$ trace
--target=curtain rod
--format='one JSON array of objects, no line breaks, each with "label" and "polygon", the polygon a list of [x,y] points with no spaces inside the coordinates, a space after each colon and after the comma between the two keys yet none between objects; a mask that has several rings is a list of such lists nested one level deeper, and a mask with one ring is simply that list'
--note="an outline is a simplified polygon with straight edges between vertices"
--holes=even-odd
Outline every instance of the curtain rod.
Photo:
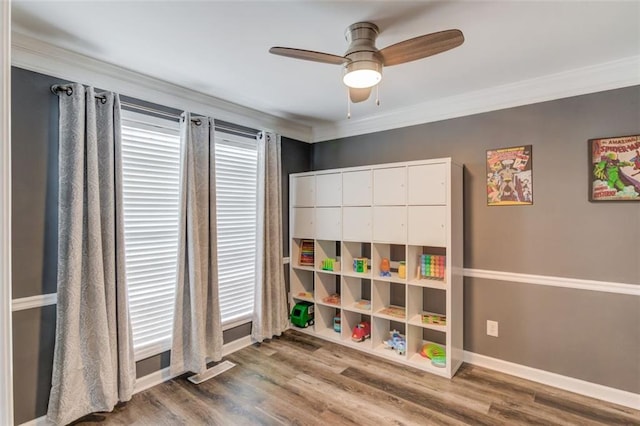
[{"label": "curtain rod", "polygon": [[[120,101],[121,105],[126,108],[163,116],[172,119],[177,120],[181,120],[181,115],[164,111],[157,109],[131,103],[124,101]],[[214,120],[215,130],[221,131],[227,133],[231,133],[249,137],[255,138],[258,132],[254,133],[238,128],[231,127],[219,124],[215,124],[215,118]],[[56,84],[51,86],[51,92],[58,96],[61,91],[65,93],[70,97],[73,93],[73,88],[69,85],[58,85]],[[103,104],[106,103],[106,96],[97,93],[94,98],[100,99]],[[198,118],[192,118],[192,122],[199,126],[202,121]]]}]

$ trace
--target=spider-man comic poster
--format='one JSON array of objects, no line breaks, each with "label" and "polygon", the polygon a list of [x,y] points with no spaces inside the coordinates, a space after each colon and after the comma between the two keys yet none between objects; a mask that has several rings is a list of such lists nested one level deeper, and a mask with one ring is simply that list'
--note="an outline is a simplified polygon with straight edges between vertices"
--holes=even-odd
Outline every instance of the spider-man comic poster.
[{"label": "spider-man comic poster", "polygon": [[487,150],[487,203],[491,206],[520,205],[533,205],[532,155],[532,145]]},{"label": "spider-man comic poster", "polygon": [[640,201],[640,135],[595,139],[589,140],[590,152],[590,201]]}]

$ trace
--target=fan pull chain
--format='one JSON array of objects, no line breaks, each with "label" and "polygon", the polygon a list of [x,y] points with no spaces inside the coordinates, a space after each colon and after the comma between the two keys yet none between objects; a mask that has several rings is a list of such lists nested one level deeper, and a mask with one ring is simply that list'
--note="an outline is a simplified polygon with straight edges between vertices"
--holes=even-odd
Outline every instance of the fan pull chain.
[{"label": "fan pull chain", "polygon": [[348,86],[346,91],[347,97],[347,119],[350,119],[351,117],[351,110],[350,105],[351,105],[349,93],[349,89]]},{"label": "fan pull chain", "polygon": [[379,93],[379,85],[380,84],[376,85],[376,105],[379,106],[380,106]]}]

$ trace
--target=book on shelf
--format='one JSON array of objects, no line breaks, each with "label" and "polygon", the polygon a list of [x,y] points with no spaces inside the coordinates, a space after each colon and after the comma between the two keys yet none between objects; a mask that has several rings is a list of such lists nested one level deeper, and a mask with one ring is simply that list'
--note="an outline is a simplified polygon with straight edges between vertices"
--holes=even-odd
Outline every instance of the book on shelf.
[{"label": "book on shelf", "polygon": [[299,266],[314,266],[314,256],[315,252],[314,245],[314,240],[302,240],[300,247],[300,253]]}]

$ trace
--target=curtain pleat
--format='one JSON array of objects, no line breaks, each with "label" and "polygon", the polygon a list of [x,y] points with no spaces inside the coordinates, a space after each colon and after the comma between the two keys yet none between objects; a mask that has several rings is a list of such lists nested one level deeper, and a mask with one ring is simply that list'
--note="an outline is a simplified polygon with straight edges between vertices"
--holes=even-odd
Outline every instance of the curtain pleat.
[{"label": "curtain pleat", "polygon": [[288,326],[288,311],[282,257],[282,223],[281,174],[281,145],[280,136],[269,132],[262,132],[258,139],[259,159],[258,220],[258,251],[257,274],[254,311],[252,329],[252,338],[259,342],[281,334]]},{"label": "curtain pleat", "polygon": [[222,332],[218,293],[216,204],[215,193],[215,163],[214,128],[212,120],[207,118],[191,119],[190,113],[184,113],[182,118],[181,141],[182,149],[181,158],[180,211],[177,285],[171,357],[171,372],[175,374],[190,371],[197,373],[205,372],[207,361],[219,361],[222,357]]},{"label": "curtain pleat", "polygon": [[118,401],[128,401],[131,397],[135,380],[135,369],[125,276],[120,150],[121,150],[120,105],[118,94],[103,93],[97,98],[94,90],[74,83],[72,95],[60,94],[59,202],[57,318],[52,385],[47,416],[49,420],[57,424],[65,424],[92,412],[112,410]]}]

